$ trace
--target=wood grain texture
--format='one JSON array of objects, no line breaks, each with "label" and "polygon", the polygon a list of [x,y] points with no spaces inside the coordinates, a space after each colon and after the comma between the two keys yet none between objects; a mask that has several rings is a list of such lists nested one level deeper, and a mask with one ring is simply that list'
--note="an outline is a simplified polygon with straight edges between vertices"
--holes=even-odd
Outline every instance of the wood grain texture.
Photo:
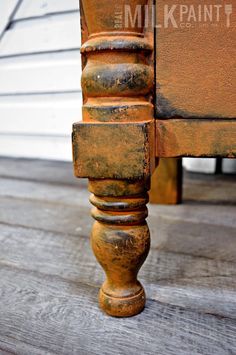
[{"label": "wood grain texture", "polygon": [[[140,273],[140,280],[145,286],[148,296],[147,305],[143,313],[131,319],[113,319],[103,314],[97,307],[97,293],[104,276],[90,249],[89,240],[90,221],[88,217],[89,208],[85,183],[71,179],[71,164],[45,161],[0,159],[0,176],[6,176],[0,179],[0,347],[0,353],[29,354],[111,354],[161,354],[228,355],[236,352],[235,336],[236,302],[235,243],[236,227],[235,182],[233,177],[200,177],[185,175],[184,205],[174,206],[150,206],[149,223],[152,235],[152,244],[149,256]],[[214,192],[214,200],[210,190],[211,185]],[[223,203],[228,199],[228,205]]]},{"label": "wood grain texture", "polygon": [[165,204],[176,204],[181,203],[182,199],[182,159],[175,159],[169,158],[171,159],[160,159],[159,164],[151,178],[151,189],[149,193],[149,199],[150,203]]},{"label": "wood grain texture", "polygon": [[[122,9],[125,4],[123,0],[114,3],[106,0],[81,0],[82,45],[81,49],[83,68],[81,80],[83,95],[83,123],[74,124],[72,138],[74,170],[76,177],[89,177],[89,189],[92,194],[90,200],[93,205],[92,215],[95,220],[91,234],[91,245],[96,257],[106,274],[106,278],[99,291],[99,306],[108,314],[117,317],[127,317],[136,315],[143,310],[146,300],[144,288],[138,279],[138,273],[148,254],[150,246],[150,233],[146,222],[149,182],[151,174],[155,167],[155,128],[152,98],[154,81],[153,60],[153,31],[141,25],[127,26],[122,20],[117,28],[115,14],[117,8]],[[139,0],[129,0],[128,5],[135,10],[139,5]],[[142,5],[148,6],[150,0],[142,0]]]},{"label": "wood grain texture", "polygon": [[[236,112],[236,74],[235,65],[236,47],[235,43],[236,27],[236,16],[233,6],[229,20],[229,28],[227,24],[226,9],[227,2],[218,2],[221,7],[217,16],[217,10],[211,0],[207,0],[202,3],[201,19],[199,15],[199,1],[195,0],[190,3],[184,0],[179,4],[172,0],[166,4],[166,0],[159,0],[156,5],[157,23],[159,27],[156,32],[156,43],[157,59],[156,63],[157,77],[157,85],[156,112],[159,117],[169,118],[174,117],[197,118],[235,118]],[[212,15],[204,17],[207,11],[212,11]],[[168,13],[172,11],[172,16],[168,19]],[[205,11],[203,6],[208,7]]]},{"label": "wood grain texture", "polygon": [[[2,339],[15,344],[27,342],[29,331],[31,335],[30,345],[44,352],[52,352],[62,354],[96,354],[101,353],[109,355],[112,348],[114,354],[126,353],[133,354],[140,352],[144,354],[173,354],[174,350],[182,354],[207,354],[211,353],[222,355],[235,350],[235,323],[231,320],[226,318],[220,319],[211,315],[204,315],[200,313],[196,313],[173,306],[161,304],[157,302],[149,301],[146,310],[140,315],[131,319],[119,320],[107,317],[98,310],[96,304],[96,295],[94,287],[69,282],[60,278],[54,278],[36,273],[23,271],[4,265],[1,269],[1,290],[4,285],[5,292],[1,292],[1,327]],[[13,315],[15,320],[13,329],[10,321]],[[143,332],[143,327],[148,328],[148,332]],[[11,293],[11,300],[7,295]],[[17,333],[17,340],[13,340]],[[187,331],[191,326],[191,332]],[[5,346],[3,340],[1,346]],[[217,334],[221,334],[220,338]]]},{"label": "wood grain texture", "polygon": [[60,162],[52,160],[40,160],[21,158],[12,158],[0,157],[0,177],[10,177],[16,180],[22,180],[40,182],[45,182],[56,185],[76,185],[79,189],[79,186],[86,184],[86,180],[79,180],[75,178],[71,172],[72,171],[71,162]]},{"label": "wood grain texture", "polygon": [[179,157],[183,156],[204,157],[211,157],[218,156],[232,158],[236,158],[236,120],[214,120],[176,119],[172,119],[170,120],[157,120],[156,127],[156,153],[157,157]]},{"label": "wood grain texture", "polygon": [[[187,255],[176,249],[180,240],[179,236],[176,242],[163,242],[164,235],[160,247],[151,249],[149,257],[140,274],[140,278],[147,288],[149,299],[189,308],[204,313],[210,313],[236,319],[235,262],[223,261],[205,258],[201,256]],[[84,283],[98,287],[103,279],[103,274],[90,250],[89,239],[84,228],[78,229],[76,235],[67,235],[66,240],[63,234],[48,232],[37,229],[10,226],[1,224],[1,231],[0,240],[2,245],[1,254],[1,262],[25,270],[31,270],[44,274],[57,276],[75,282]],[[159,241],[154,237],[154,243]],[[191,240],[186,246],[190,245]]]}]

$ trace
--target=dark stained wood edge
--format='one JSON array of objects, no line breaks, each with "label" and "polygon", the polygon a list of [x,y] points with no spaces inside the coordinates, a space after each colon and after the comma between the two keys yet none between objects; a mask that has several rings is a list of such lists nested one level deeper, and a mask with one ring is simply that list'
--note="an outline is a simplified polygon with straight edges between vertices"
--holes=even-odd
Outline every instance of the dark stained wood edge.
[{"label": "dark stained wood edge", "polygon": [[230,158],[236,158],[236,120],[189,119],[170,119],[166,120],[156,120],[156,156],[159,157],[204,157],[216,157],[218,156]]},{"label": "dark stained wood edge", "polygon": [[152,176],[151,181],[151,189],[149,193],[149,202],[155,204],[178,204],[182,202],[182,181],[183,183],[182,174],[182,158],[165,158],[159,160],[159,164],[157,168]]}]

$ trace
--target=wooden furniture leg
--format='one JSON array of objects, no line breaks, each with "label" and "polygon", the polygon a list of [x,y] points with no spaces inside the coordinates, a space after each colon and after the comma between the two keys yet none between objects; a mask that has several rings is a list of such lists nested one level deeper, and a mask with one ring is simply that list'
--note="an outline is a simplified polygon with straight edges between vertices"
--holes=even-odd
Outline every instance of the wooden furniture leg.
[{"label": "wooden furniture leg", "polygon": [[[82,0],[82,14],[83,44],[82,48],[83,60],[82,86],[84,99],[83,112],[83,122],[73,124],[73,143],[74,169],[76,177],[89,177],[89,190],[93,193],[90,200],[94,207],[91,214],[96,220],[93,227],[91,241],[93,250],[97,259],[105,271],[106,279],[99,293],[99,300],[101,308],[112,316],[131,316],[140,312],[145,304],[145,292],[137,277],[138,272],[148,254],[150,242],[149,230],[146,222],[148,195],[151,174],[155,167],[155,129],[152,99],[153,83],[153,64],[151,64],[153,49],[153,37],[151,33],[144,32],[144,28],[139,26],[127,28],[117,22],[117,16],[114,12],[119,12],[119,6],[124,5],[122,0],[114,2],[106,0]],[[133,12],[141,0],[130,0],[125,2],[129,4]],[[143,5],[149,2],[142,0]]]},{"label": "wooden furniture leg", "polygon": [[151,181],[151,189],[149,193],[150,203],[157,204],[171,204],[169,205],[181,203],[182,199],[182,158],[168,158],[166,159],[160,159],[158,167],[152,176]]},{"label": "wooden furniture leg", "polygon": [[92,231],[92,237],[91,241],[93,250],[99,262],[105,271],[107,277],[100,291],[99,300],[101,308],[111,315],[116,316],[128,316],[139,313],[144,308],[145,302],[145,293],[143,287],[137,279],[137,274],[147,255],[149,250],[150,240],[149,230],[146,222],[147,212],[146,204],[148,201],[146,181],[137,181],[109,180],[105,181],[99,180],[89,181],[89,189],[93,194],[90,200],[95,207],[92,211],[92,216],[96,219]]}]

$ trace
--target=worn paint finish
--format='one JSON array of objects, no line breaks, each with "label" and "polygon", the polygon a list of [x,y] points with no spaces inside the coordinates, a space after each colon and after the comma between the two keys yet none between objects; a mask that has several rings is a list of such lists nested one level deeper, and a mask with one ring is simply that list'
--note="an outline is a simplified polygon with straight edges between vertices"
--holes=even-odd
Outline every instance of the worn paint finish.
[{"label": "worn paint finish", "polygon": [[90,200],[93,205],[92,214],[96,221],[92,230],[91,242],[95,255],[105,271],[107,278],[100,291],[99,300],[101,308],[109,314],[115,316],[131,316],[140,312],[145,304],[145,291],[137,279],[138,272],[148,253],[150,242],[149,230],[145,220],[147,216],[146,204],[148,200],[147,192],[150,186],[150,176],[155,167],[155,131],[153,101],[154,74],[152,61],[153,57],[153,35],[149,28],[137,27],[124,28],[124,24],[117,28],[115,15],[123,5],[130,5],[134,12],[136,5],[147,5],[150,0],[121,0],[114,2],[107,0],[81,0],[82,14],[82,38],[83,44],[81,49],[83,60],[82,86],[84,103],[83,108],[83,123],[74,123],[73,134],[74,168],[76,177],[89,177],[89,189],[92,193]]},{"label": "worn paint finish", "polygon": [[179,157],[183,156],[202,157],[213,157],[220,156],[218,157],[236,158],[236,120],[217,120],[178,119],[172,119],[170,120],[157,120],[156,125],[156,140],[157,146],[156,155],[159,157]]},{"label": "worn paint finish", "polygon": [[[219,1],[215,4],[210,0],[201,1],[197,0],[190,1],[184,0],[179,3],[174,0],[157,0],[156,7],[158,24],[163,26],[157,29],[156,51],[157,55],[156,68],[157,72],[156,101],[156,113],[158,117],[165,118],[177,117],[194,118],[235,118],[236,112],[236,69],[235,65],[236,49],[236,14],[233,2]],[[204,21],[202,9],[202,20],[199,21],[198,9],[200,5],[213,8],[212,23],[210,20]],[[173,27],[171,20],[164,27],[164,10],[167,5],[169,10],[173,7],[174,24],[177,28]],[[225,13],[225,7],[228,3],[233,5],[233,11],[230,17],[230,26],[226,27],[227,21]],[[188,21],[190,6],[195,9],[196,21],[192,18]],[[221,6],[219,17],[219,21],[216,21],[217,11],[216,4]],[[180,21],[181,7],[186,13]]]},{"label": "worn paint finish", "polygon": [[[100,305],[107,313],[116,316],[129,316],[138,313],[144,308],[145,302],[145,293],[143,287],[137,279],[137,274],[145,259],[148,253],[150,245],[150,239],[149,230],[145,220],[147,216],[147,210],[146,205],[148,198],[145,182],[126,181],[126,195],[122,197],[110,194],[110,196],[100,196],[92,195],[90,200],[95,207],[92,211],[92,215],[98,221],[93,225],[91,240],[92,247],[97,259],[102,266],[106,273],[107,278],[100,291]],[[112,182],[117,186],[113,191],[120,190],[119,186],[121,183],[121,191],[124,184],[123,180],[116,180]],[[96,183],[90,182],[90,189],[93,191],[97,189]]]},{"label": "worn paint finish", "polygon": [[154,124],[150,120],[149,122],[129,123],[80,123],[74,124],[73,133],[73,145],[74,165],[75,175],[78,177],[101,178],[134,179],[137,178],[139,179],[151,175],[155,162],[154,155],[152,150],[154,138]]},{"label": "worn paint finish", "polygon": [[159,159],[159,164],[157,168],[152,176],[151,181],[151,189],[149,193],[150,203],[157,204],[177,204],[182,202],[182,159],[170,158],[164,159]]}]

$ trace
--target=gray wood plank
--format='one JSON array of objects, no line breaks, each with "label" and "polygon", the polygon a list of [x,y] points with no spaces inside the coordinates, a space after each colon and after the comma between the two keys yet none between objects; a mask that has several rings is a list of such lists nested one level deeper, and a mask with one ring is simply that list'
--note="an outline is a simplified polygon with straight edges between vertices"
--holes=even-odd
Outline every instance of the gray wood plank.
[{"label": "gray wood plank", "polygon": [[[236,224],[235,217],[236,211],[235,206],[218,206],[198,205],[198,206],[187,204],[183,206],[168,206],[150,206],[149,211],[150,217],[148,218],[152,239],[152,247],[167,251],[229,261],[236,261],[235,251],[236,245]],[[76,235],[78,230],[83,230],[84,235],[89,235],[92,221],[89,217],[90,213],[90,205],[88,201],[89,194],[86,188],[85,182],[81,180],[76,181],[78,186],[64,186],[52,184],[0,178],[0,196],[2,202],[0,206],[0,221],[4,223],[19,225],[62,233],[68,233]],[[196,218],[196,209],[201,217]],[[25,212],[18,214],[19,209]],[[227,221],[230,221],[229,226],[227,226]],[[188,211],[187,216],[183,212]],[[223,217],[227,214],[227,218]]]},{"label": "gray wood plank", "polygon": [[76,179],[73,175],[73,171],[72,162],[64,162],[60,161],[44,160],[16,158],[8,158],[0,157],[0,177],[11,177],[17,179],[31,180],[41,182],[49,182],[54,184],[71,185],[75,185],[79,186],[79,182],[85,181],[87,179]]},{"label": "gray wood plank", "polygon": [[[9,197],[17,199],[28,200],[32,200],[60,204],[67,204],[77,206],[90,207],[89,200],[89,196],[90,194],[87,189],[87,184],[83,183],[86,181],[77,180],[77,186],[62,186],[54,184],[26,181],[22,181],[6,178],[0,178],[0,197]],[[71,175],[73,172],[71,168]]]},{"label": "gray wood plank", "polygon": [[32,228],[35,228],[47,231],[52,231],[60,233],[77,235],[78,231],[83,231],[83,235],[89,235],[92,222],[92,218],[89,219],[90,213],[90,208],[81,206],[76,207],[72,205],[67,205],[54,202],[46,202],[15,199],[10,197],[6,198],[2,197],[0,201],[0,222],[1,222],[18,226],[24,226]]},{"label": "gray wood plank", "polygon": [[[44,353],[53,352],[60,354],[134,354],[146,354],[173,355],[177,353],[182,355],[207,354],[221,355],[236,353],[236,341],[235,336],[236,326],[234,321],[227,319],[185,310],[179,307],[167,305],[152,301],[148,301],[147,306],[143,313],[133,318],[121,319],[112,318],[105,315],[97,308],[97,288],[76,283],[68,282],[62,279],[19,270],[2,265],[0,272],[0,291],[1,301],[0,306],[1,316],[0,320],[1,338],[8,341],[8,351],[10,342],[14,348],[15,343],[26,342],[40,350]],[[5,345],[1,340],[1,348]]]},{"label": "gray wood plank", "polygon": [[6,337],[1,334],[0,335],[0,354],[3,355],[29,355],[27,354],[34,355],[54,355],[55,353],[47,351],[43,351],[33,346],[32,346],[28,343],[23,341],[19,341],[19,340],[14,338],[14,339],[10,337]]},{"label": "gray wood plank", "polygon": [[227,175],[197,174],[185,172],[184,177],[183,192],[183,196],[185,201],[197,201],[203,204],[205,203],[231,205],[236,205],[236,175],[230,174]]},{"label": "gray wood plank", "polygon": [[[236,319],[236,269],[233,263],[216,260],[209,260],[205,258],[173,253],[151,249],[149,256],[140,273],[140,278],[146,287],[148,298],[162,302],[172,304],[206,313],[211,313]],[[32,229],[0,225],[0,241],[1,245],[0,256],[0,262],[22,269],[37,271],[44,274],[60,276],[71,281],[100,286],[104,278],[103,272],[93,256],[90,246],[89,237],[83,235],[83,231],[78,232],[78,236],[52,233]]]}]

